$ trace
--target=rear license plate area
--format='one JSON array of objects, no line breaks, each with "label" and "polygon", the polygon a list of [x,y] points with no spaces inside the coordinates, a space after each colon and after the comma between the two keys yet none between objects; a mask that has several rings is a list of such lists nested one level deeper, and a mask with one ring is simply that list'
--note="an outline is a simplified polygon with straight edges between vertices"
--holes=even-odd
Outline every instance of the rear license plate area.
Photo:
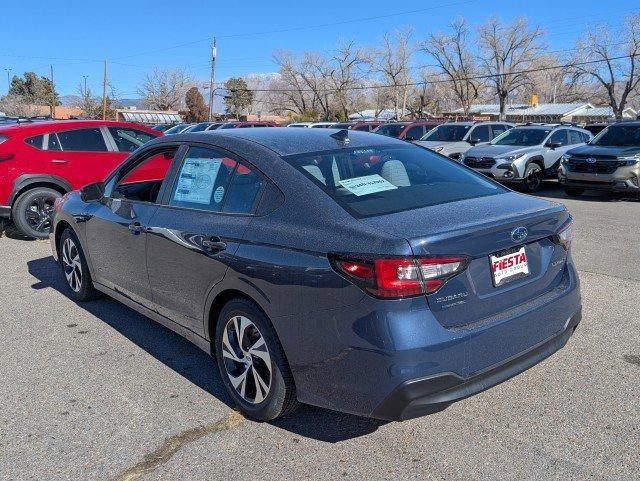
[{"label": "rear license plate area", "polygon": [[494,287],[498,287],[510,282],[526,277],[530,274],[525,245],[490,255],[489,259],[492,279]]}]

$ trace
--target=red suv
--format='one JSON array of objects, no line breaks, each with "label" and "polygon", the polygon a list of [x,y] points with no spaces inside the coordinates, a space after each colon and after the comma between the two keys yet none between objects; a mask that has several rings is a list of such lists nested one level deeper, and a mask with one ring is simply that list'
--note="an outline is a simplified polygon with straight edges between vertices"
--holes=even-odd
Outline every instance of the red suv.
[{"label": "red suv", "polygon": [[109,121],[52,121],[14,124],[0,128],[0,217],[11,218],[18,229],[27,236],[37,238],[47,238],[50,224],[49,216],[55,200],[65,193],[102,180],[135,149],[162,133],[138,124]]},{"label": "red suv", "polygon": [[385,123],[376,128],[373,132],[384,135],[397,138],[402,140],[411,141],[420,140],[420,138],[433,128],[442,123],[442,121],[428,120],[424,121],[400,122]]}]

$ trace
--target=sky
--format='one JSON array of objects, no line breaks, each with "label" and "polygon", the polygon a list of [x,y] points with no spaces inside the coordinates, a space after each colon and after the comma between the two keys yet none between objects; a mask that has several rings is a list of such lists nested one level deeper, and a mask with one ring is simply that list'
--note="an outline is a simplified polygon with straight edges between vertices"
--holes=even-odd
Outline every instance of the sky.
[{"label": "sky", "polygon": [[110,81],[120,98],[136,98],[138,87],[145,75],[157,68],[182,68],[195,79],[209,79],[210,40],[216,36],[218,48],[216,80],[253,73],[266,73],[278,71],[271,58],[276,49],[330,51],[341,39],[374,46],[384,33],[412,27],[414,40],[424,39],[431,32],[446,30],[449,22],[462,15],[471,25],[483,22],[493,14],[506,21],[518,16],[525,16],[545,30],[550,50],[571,48],[583,29],[593,23],[607,23],[614,29],[626,15],[640,11],[637,0],[596,1],[584,0],[513,0],[506,2],[491,0],[433,0],[407,3],[379,0],[328,2],[280,1],[276,0],[258,1],[126,0],[32,0],[2,2],[2,41],[0,45],[0,93],[4,94],[8,87],[5,69],[11,69],[11,76],[30,70],[49,77],[52,64],[57,91],[62,95],[76,94],[78,86],[86,77],[87,85],[96,93],[101,92],[104,59],[108,60]]}]

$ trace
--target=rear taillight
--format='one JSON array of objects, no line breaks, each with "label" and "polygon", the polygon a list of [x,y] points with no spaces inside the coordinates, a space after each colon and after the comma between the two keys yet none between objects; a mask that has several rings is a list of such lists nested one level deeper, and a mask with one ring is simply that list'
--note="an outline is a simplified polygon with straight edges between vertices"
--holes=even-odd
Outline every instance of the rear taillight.
[{"label": "rear taillight", "polygon": [[331,264],[336,271],[361,288],[375,297],[390,299],[404,298],[424,294],[430,294],[438,290],[447,280],[465,269],[468,262],[467,257],[457,256],[414,258],[382,258],[362,259],[340,255],[330,255]]},{"label": "rear taillight", "polygon": [[572,241],[574,236],[573,229],[573,218],[569,217],[568,221],[564,224],[558,233],[554,237],[555,242],[563,246],[565,250],[569,250]]}]

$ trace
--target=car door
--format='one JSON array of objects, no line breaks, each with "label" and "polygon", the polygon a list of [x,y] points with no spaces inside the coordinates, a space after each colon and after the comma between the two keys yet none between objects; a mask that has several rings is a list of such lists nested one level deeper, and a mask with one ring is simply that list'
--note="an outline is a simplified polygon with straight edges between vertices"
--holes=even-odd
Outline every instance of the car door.
[{"label": "car door", "polygon": [[135,301],[148,307],[153,303],[148,278],[146,260],[147,226],[157,208],[157,204],[166,186],[167,173],[173,158],[178,154],[178,144],[151,149],[141,152],[127,162],[107,183],[103,200],[90,208],[92,209],[85,222],[86,247],[93,266],[95,281],[124,295]]},{"label": "car door", "polygon": [[[545,174],[551,176],[555,176],[559,165],[561,156],[570,148],[568,134],[568,129],[562,128],[558,128],[553,131],[545,143],[544,159],[545,167]],[[555,142],[561,145],[551,149],[549,145]]]},{"label": "car door", "polygon": [[111,151],[106,134],[101,127],[84,127],[80,128],[61,130],[46,134],[44,142],[45,150],[41,153],[45,163],[49,165],[49,173],[64,178],[75,189],[80,188],[87,184],[102,181],[127,155]]},{"label": "car door", "polygon": [[158,312],[202,336],[204,327],[203,316],[207,294],[211,288],[223,279],[229,265],[233,260],[250,220],[254,202],[258,197],[265,181],[259,172],[233,154],[210,146],[190,144],[163,203],[150,220],[147,253],[147,262],[149,278],[155,304]]}]

